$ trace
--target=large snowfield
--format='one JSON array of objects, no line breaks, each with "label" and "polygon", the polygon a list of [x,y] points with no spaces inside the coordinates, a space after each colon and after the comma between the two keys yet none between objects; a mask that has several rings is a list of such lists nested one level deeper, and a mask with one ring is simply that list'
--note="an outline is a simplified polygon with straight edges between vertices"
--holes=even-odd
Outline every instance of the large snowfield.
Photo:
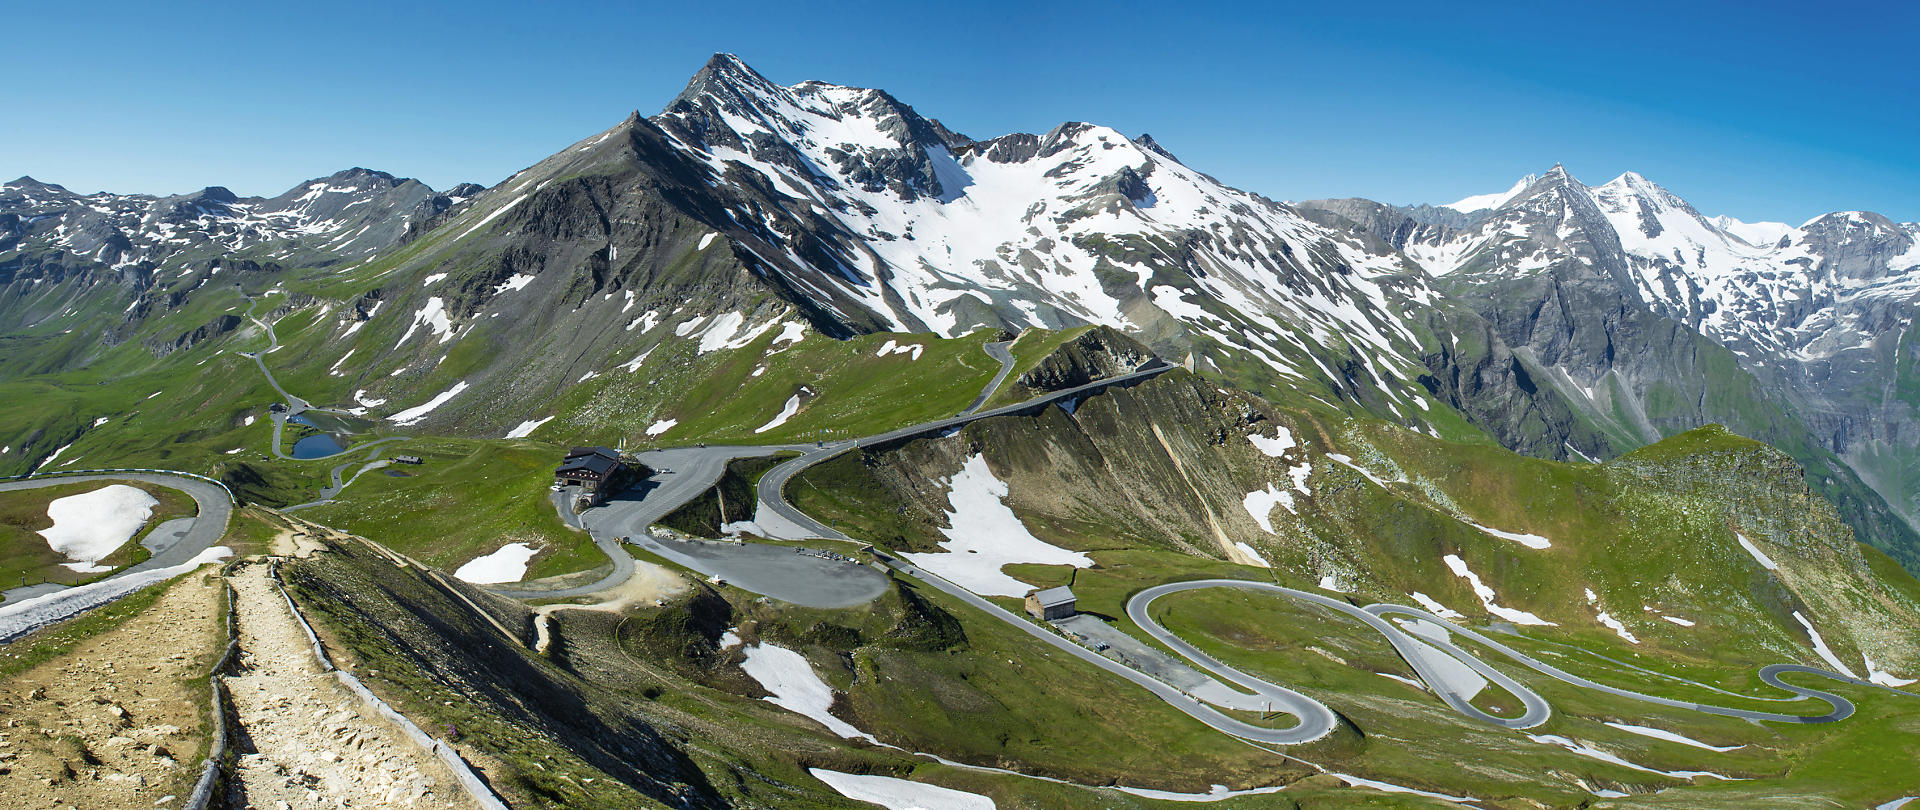
[{"label": "large snowfield", "polygon": [[852,774],[817,768],[809,768],[811,774],[850,799],[879,805],[890,810],[995,810],[996,804],[986,796],[887,776]]},{"label": "large snowfield", "polygon": [[63,565],[79,573],[94,573],[111,569],[96,563],[128,542],[150,517],[158,501],[143,489],[123,484],[112,484],[90,492],[55,499],[48,504],[48,516],[55,522],[52,527],[39,531],[52,549],[74,561]]},{"label": "large snowfield", "polygon": [[950,541],[939,544],[946,552],[902,554],[915,564],[979,595],[1022,597],[1033,587],[1001,572],[1007,564],[1028,563],[1090,567],[1093,561],[1084,554],[1051,545],[1034,537],[1002,499],[1010,492],[1007,485],[993,476],[982,455],[972,455],[950,482],[949,500],[952,509],[947,516],[950,527],[940,530]]}]

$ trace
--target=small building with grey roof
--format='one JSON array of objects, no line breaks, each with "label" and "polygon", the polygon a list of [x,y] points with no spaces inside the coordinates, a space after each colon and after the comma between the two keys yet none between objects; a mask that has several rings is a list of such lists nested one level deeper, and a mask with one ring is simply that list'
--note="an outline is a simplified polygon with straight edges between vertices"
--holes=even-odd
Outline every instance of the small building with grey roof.
[{"label": "small building with grey roof", "polygon": [[1041,590],[1030,591],[1025,598],[1025,610],[1036,619],[1048,621],[1070,617],[1076,614],[1076,597],[1067,585]]}]

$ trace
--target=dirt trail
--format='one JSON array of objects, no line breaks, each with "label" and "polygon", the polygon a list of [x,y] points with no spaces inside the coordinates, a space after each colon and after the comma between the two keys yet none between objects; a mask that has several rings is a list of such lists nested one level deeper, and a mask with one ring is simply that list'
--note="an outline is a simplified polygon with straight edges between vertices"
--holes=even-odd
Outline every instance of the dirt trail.
[{"label": "dirt trail", "polygon": [[217,579],[201,571],[170,586],[153,605],[116,628],[79,643],[68,653],[0,682],[0,807],[144,808],[180,806],[200,769],[197,757],[206,739],[208,692],[204,684],[194,684],[224,647],[226,640],[217,620],[222,591]]},{"label": "dirt trail", "polygon": [[233,806],[272,808],[406,807],[471,807],[439,760],[415,747],[316,664],[306,636],[262,563],[236,568],[233,579],[241,639],[241,671],[226,680],[243,730],[234,782]]}]

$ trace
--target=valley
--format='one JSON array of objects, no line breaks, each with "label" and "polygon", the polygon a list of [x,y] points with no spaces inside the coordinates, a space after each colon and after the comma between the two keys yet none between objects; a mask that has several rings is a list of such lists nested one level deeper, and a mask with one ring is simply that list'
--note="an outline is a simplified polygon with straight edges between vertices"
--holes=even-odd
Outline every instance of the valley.
[{"label": "valley", "polygon": [[1912,521],[1909,350],[1920,229],[1873,214],[1839,211],[1797,227],[1708,216],[1637,174],[1589,188],[1561,167],[1447,206],[1394,206],[1357,198],[1278,203],[1188,166],[1157,140],[1083,122],[975,140],[876,88],[772,81],[735,56],[717,53],[657,115],[635,113],[488,186],[448,190],[360,168],[301,183],[278,196],[80,194],[26,177],[0,188],[0,602],[0,791],[22,806],[931,807],[998,808],[1344,807],[1625,808],[1893,806],[1919,793],[1908,751],[1920,729],[1920,533]]}]

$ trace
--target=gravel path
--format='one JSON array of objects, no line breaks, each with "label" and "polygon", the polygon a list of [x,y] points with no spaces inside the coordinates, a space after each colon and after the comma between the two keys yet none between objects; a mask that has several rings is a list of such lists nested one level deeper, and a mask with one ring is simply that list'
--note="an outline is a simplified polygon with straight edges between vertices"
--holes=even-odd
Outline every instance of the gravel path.
[{"label": "gravel path", "polygon": [[0,808],[177,808],[200,771],[195,753],[205,741],[208,692],[198,681],[226,643],[217,618],[221,593],[217,578],[193,575],[176,582],[152,605],[117,628],[79,642],[67,653],[0,682]]},{"label": "gravel path", "polygon": [[264,565],[256,564],[239,567],[233,576],[241,646],[241,673],[226,679],[244,735],[239,742],[232,805],[265,808],[416,807],[465,807],[470,805],[439,762],[402,737],[316,664],[312,649]]}]

